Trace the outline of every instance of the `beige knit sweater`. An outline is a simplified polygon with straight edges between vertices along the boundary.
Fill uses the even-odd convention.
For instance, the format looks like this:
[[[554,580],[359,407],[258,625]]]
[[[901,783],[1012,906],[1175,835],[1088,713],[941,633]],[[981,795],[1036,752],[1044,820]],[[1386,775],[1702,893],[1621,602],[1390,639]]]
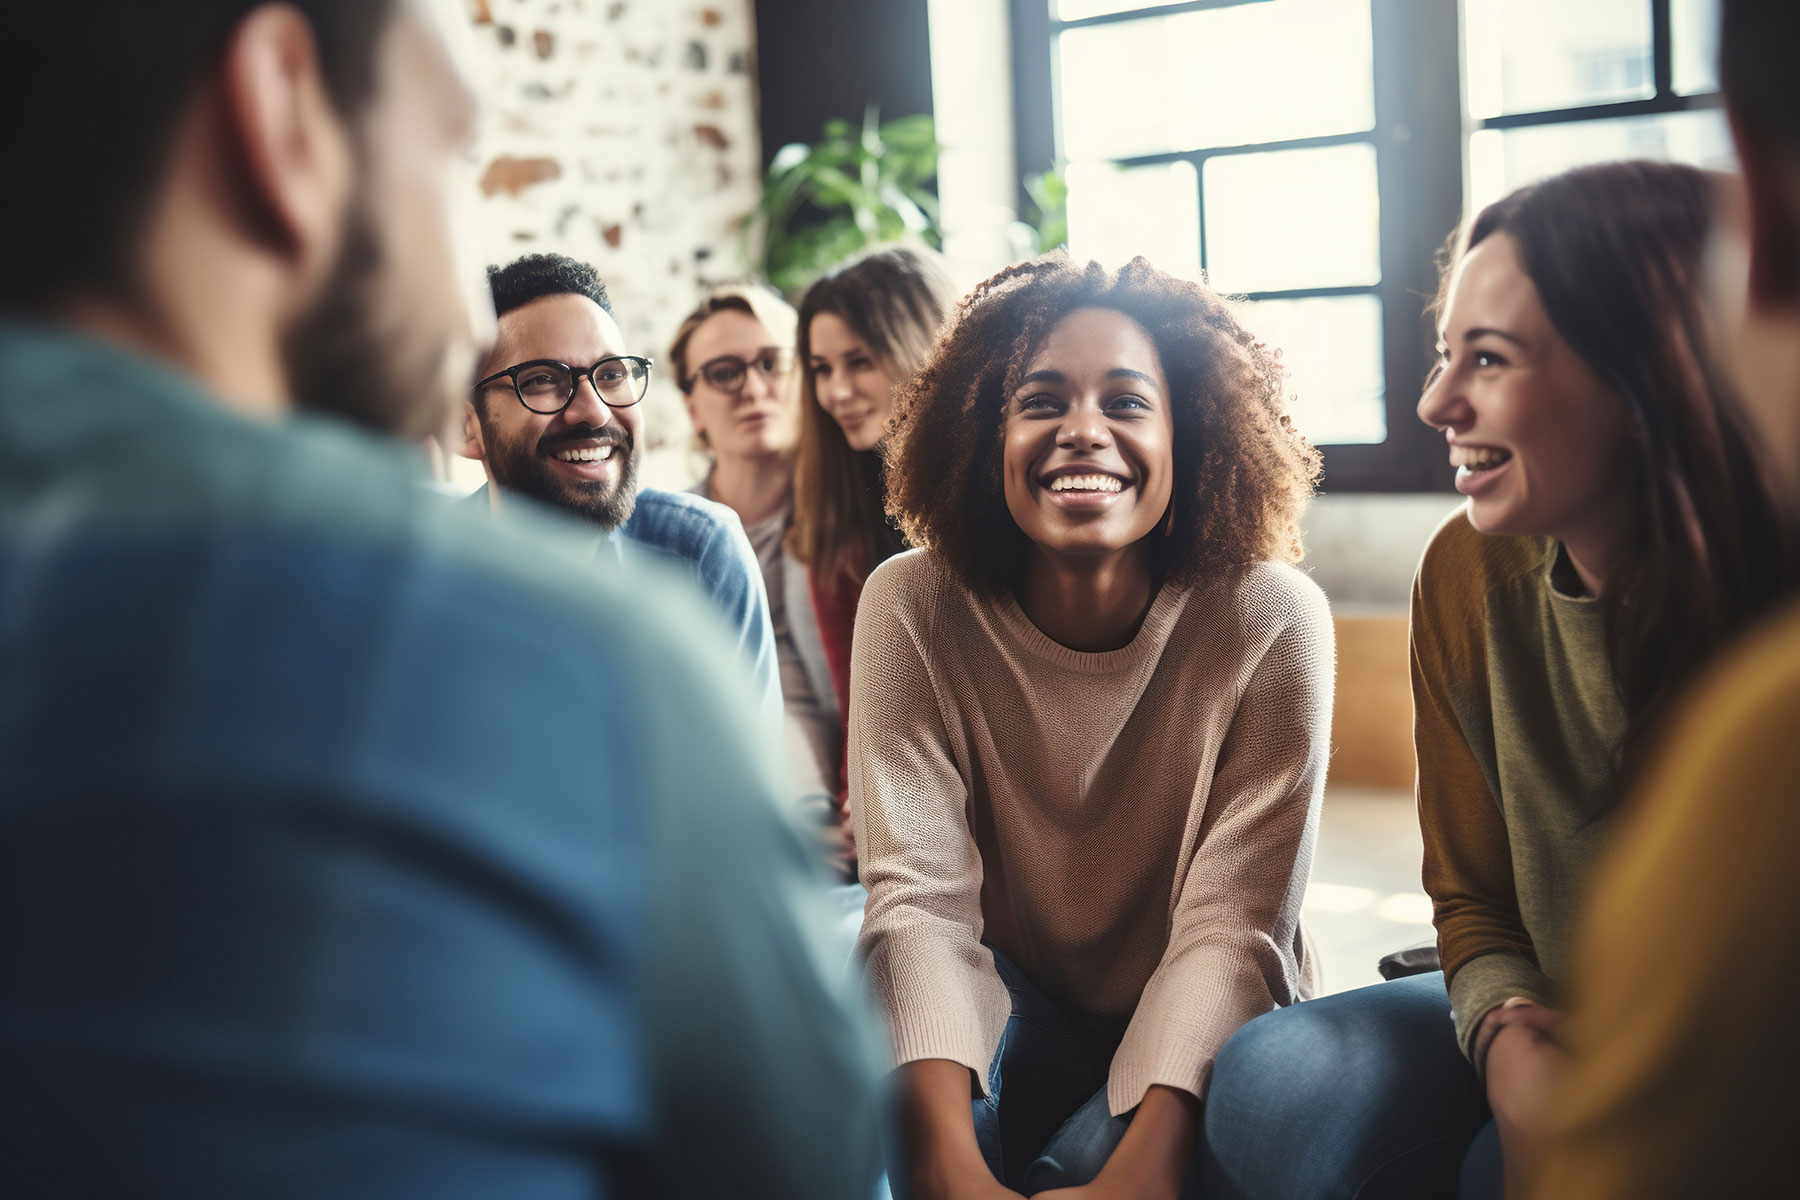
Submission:
[[[969,1066],[982,1087],[1011,1008],[988,947],[1006,952],[1044,992],[1088,1014],[1131,1018],[1110,1070],[1107,1096],[1114,1115],[1133,1109],[1153,1083],[1204,1096],[1214,1057],[1232,1033],[1252,1017],[1311,994],[1311,970],[1298,927],[1327,765],[1334,662],[1332,628],[1324,594],[1302,573],[1269,563],[1200,589],[1164,586],[1131,644],[1109,653],[1074,652],[1043,635],[1013,601],[972,594],[927,550],[892,558],[870,576],[857,614],[848,734],[851,801],[868,900],[860,943],[870,985],[890,1023],[897,1063],[940,1057]]]

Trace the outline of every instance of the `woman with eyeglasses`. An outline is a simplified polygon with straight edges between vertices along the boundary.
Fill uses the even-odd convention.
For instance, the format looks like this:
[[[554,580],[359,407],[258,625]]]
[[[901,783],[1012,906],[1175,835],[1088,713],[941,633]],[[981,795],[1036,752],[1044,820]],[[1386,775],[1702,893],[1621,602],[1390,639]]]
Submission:
[[[799,403],[792,364],[797,319],[792,308],[771,291],[755,286],[728,286],[714,290],[681,322],[667,356],[694,428],[697,445],[711,460],[706,475],[692,492],[733,508],[744,526],[763,574],[776,642],[788,754],[797,793],[831,832],[832,857],[840,870],[848,869],[834,801],[841,788],[839,765],[842,736],[833,682],[812,607],[806,568],[783,550],[793,517],[792,486],[794,452],[799,430]]]
[[[793,526],[787,538],[788,551],[809,567],[812,597],[839,704],[840,724],[847,718],[851,637],[863,582],[874,568],[904,547],[904,540],[886,515],[886,488],[880,448],[894,410],[896,390],[924,365],[955,305],[958,293],[940,256],[924,246],[888,245],[865,251],[834,267],[810,286],[799,307],[798,356],[801,369],[801,431],[795,469]],[[838,790],[837,802],[845,837],[850,837],[846,789]]]

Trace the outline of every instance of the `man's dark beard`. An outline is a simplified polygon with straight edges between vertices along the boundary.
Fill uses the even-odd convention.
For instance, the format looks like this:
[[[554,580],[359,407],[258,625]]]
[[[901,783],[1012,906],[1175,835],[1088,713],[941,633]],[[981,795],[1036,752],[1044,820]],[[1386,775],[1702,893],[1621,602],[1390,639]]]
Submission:
[[[486,462],[497,487],[574,514],[609,532],[627,521],[635,509],[638,456],[632,432],[615,425],[600,427],[588,425],[566,428],[537,440],[507,441],[487,419],[484,405],[508,400],[498,392],[478,402],[478,418],[487,455]],[[558,448],[573,441],[593,440],[613,444],[615,459],[624,458],[616,488],[597,481],[574,481],[559,475],[546,459]]]
[[[394,317],[408,306],[383,292],[384,249],[375,218],[372,194],[366,187],[352,202],[346,221],[342,251],[317,307],[290,332],[282,348],[297,407],[337,416],[377,432],[415,438],[440,432],[448,412],[444,397],[438,392],[445,343],[417,347]]]

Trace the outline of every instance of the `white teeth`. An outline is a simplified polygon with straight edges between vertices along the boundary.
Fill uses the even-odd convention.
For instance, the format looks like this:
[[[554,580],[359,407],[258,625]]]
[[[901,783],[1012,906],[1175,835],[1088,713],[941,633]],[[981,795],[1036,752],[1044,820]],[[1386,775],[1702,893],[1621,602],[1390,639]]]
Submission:
[[[1451,447],[1449,457],[1451,466],[1479,471],[1492,468],[1502,464],[1512,457],[1510,452],[1498,449],[1481,447],[1459,447]]]
[[[1124,485],[1118,478],[1108,475],[1095,474],[1093,475],[1067,475],[1058,477],[1051,482],[1050,487],[1051,492],[1084,491],[1094,491],[1108,493],[1119,493]]]
[[[574,448],[557,451],[554,456],[562,461],[574,463],[584,462],[607,461],[612,455],[614,447],[609,444],[603,446]]]

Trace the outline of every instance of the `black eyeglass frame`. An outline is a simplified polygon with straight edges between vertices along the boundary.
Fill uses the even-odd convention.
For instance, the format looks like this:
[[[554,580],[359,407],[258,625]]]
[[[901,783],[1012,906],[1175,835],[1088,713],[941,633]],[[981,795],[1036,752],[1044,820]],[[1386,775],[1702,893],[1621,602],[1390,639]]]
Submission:
[[[596,394],[607,407],[617,409],[634,407],[641,402],[648,391],[650,375],[655,359],[646,356],[628,355],[617,355],[603,358],[588,368],[578,368],[554,359],[543,358],[525,361],[504,369],[476,382],[471,390],[476,393],[502,379],[512,382],[516,398],[529,411],[542,415],[554,415],[563,411],[571,404],[582,380],[587,379]],[[557,408],[550,410],[534,409],[525,399],[517,378],[519,372],[535,366],[553,366],[568,372],[571,382],[568,394]],[[607,400],[593,374],[603,366],[614,362],[639,364],[644,369],[644,388],[629,404],[615,404]]]
[[[746,359],[740,356],[727,354],[716,356],[699,365],[684,382],[677,380],[682,393],[691,393],[695,385],[702,379],[709,368],[721,363],[736,362],[744,373],[736,388],[725,388],[707,379],[709,386],[728,394],[740,394],[750,370],[761,370],[756,364],[767,355],[760,355],[755,359]],[[784,374],[793,370],[798,362],[792,350],[776,348],[775,352],[781,365],[778,372],[763,372],[766,379],[775,374]]]

